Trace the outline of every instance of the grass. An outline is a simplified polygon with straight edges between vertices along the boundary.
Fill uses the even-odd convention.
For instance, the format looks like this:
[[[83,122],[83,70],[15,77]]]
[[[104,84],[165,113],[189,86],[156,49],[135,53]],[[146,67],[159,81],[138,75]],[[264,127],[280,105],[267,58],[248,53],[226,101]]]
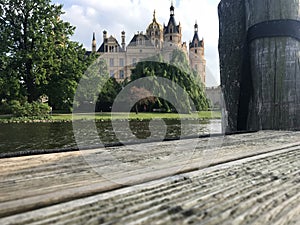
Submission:
[[[101,121],[102,120],[104,121],[113,119],[128,119],[128,113],[97,113],[94,115],[91,113],[81,113],[79,114],[74,114],[74,116],[71,114],[52,114],[49,119],[43,120],[34,120],[26,118],[15,118],[11,116],[7,115],[0,116],[0,123],[17,122],[57,122],[77,120],[86,120],[93,119]],[[217,119],[221,118],[221,113],[217,111],[200,111],[202,112],[197,112],[189,114],[185,114],[167,113],[140,113],[138,114],[134,113],[130,113],[129,119],[135,120],[140,120],[163,119]]]
[[[134,113],[130,113],[129,118],[130,119],[138,119],[142,120],[153,119],[177,119],[181,118],[188,119],[217,119],[221,118],[221,113],[216,111],[203,111],[201,112],[189,114],[181,114],[181,115],[174,113],[140,113],[138,114]],[[74,115],[74,119],[82,119],[80,120],[89,119],[103,120],[120,119],[128,119],[128,114],[126,113],[96,113],[95,115],[91,114],[78,114]],[[72,114],[56,114],[52,115],[52,120],[72,120]]]

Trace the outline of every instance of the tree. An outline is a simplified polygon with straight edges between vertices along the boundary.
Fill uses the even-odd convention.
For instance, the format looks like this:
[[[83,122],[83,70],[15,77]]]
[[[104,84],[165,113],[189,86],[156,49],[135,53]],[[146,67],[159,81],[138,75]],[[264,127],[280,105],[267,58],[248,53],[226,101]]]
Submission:
[[[191,112],[191,104],[195,105],[196,110],[200,111],[203,110],[207,110],[209,106],[209,102],[205,94],[203,85],[200,80],[195,79],[195,76],[189,67],[188,62],[184,53],[178,50],[175,50],[172,55],[171,64],[161,62],[153,61],[139,62],[133,70],[132,69],[131,81],[134,81],[140,78],[145,77],[154,77],[156,76],[165,78],[180,86],[182,88],[187,92],[192,102],[189,101],[189,99],[183,99],[183,96],[179,96],[177,91],[176,86],[170,87],[161,87],[161,84],[158,83],[151,87],[148,87],[146,83],[144,89],[152,90],[159,87],[163,89],[162,97],[164,96],[167,92],[169,96],[173,96],[172,99],[175,99],[176,107],[165,101],[163,97],[157,98],[155,104],[159,107],[168,111],[172,111],[177,108],[182,111]]]
[[[130,89],[130,96],[132,100],[138,99],[139,101],[135,103],[134,108],[137,115],[139,111],[139,107],[143,106],[145,107],[152,103],[152,104],[155,103],[156,99],[155,97],[151,96],[151,92],[148,90],[144,88],[141,88],[134,86]]]
[[[116,86],[114,79],[110,78],[108,73],[106,61],[102,58],[99,58],[91,64],[83,75],[80,81],[79,85],[77,89],[75,102],[78,110],[89,111],[93,111],[96,109],[90,107],[96,107],[100,110],[99,106],[103,100],[110,102],[112,97],[110,95],[115,96],[118,94],[114,92],[122,88],[119,86],[114,90],[113,90]],[[98,106],[96,105],[98,100]]]
[[[115,99],[121,90],[122,89],[122,85],[116,81],[116,79],[112,77],[110,77],[101,89],[101,91],[98,97],[96,108],[96,111],[111,111],[111,109]]]
[[[56,60],[58,64],[59,62],[59,67],[52,67],[53,72],[51,74],[47,79],[47,85],[44,86],[44,92],[49,98],[49,104],[55,109],[60,109],[66,111],[71,111],[72,109],[74,99],[74,95],[77,89],[78,84],[84,73],[88,69],[88,65],[90,65],[96,58],[95,54],[88,57],[85,54],[85,49],[80,45],[76,42],[69,42],[69,44],[64,46],[57,46],[56,51]]]
[[[171,64],[175,66],[182,71],[187,73],[191,73],[191,71],[187,57],[187,56],[182,50],[176,49],[174,50],[173,50],[170,61],[170,65]]]
[[[63,108],[66,101],[71,101],[78,82],[88,63],[88,59],[84,57],[85,51],[78,43],[69,40],[75,29],[67,22],[62,21],[59,17],[63,14],[61,5],[52,5],[50,0],[0,0],[0,40],[1,44],[0,51],[1,72],[0,85],[2,87],[8,85],[5,89],[1,89],[1,98],[6,100],[27,98],[29,102],[36,101],[43,94],[49,95],[49,101],[56,108]],[[69,107],[71,102],[68,102]]]

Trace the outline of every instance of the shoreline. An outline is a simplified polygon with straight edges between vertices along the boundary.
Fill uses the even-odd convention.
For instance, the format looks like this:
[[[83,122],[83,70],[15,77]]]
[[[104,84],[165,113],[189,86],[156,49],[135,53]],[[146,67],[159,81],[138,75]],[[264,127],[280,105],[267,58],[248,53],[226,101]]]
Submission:
[[[103,122],[120,120],[121,121],[129,120],[130,121],[142,121],[163,119],[164,120],[200,120],[200,121],[204,120],[221,119],[221,112],[217,111],[201,111],[201,112],[189,114],[162,113],[142,113],[136,114],[131,112],[128,119],[128,114],[122,113],[116,113],[112,115],[109,113],[102,113],[90,114],[86,113],[74,114],[54,114],[49,117],[51,118],[40,119],[21,117],[20,118],[7,115],[0,115],[0,124],[36,123],[64,123],[76,121],[83,121],[94,120],[97,122]]]

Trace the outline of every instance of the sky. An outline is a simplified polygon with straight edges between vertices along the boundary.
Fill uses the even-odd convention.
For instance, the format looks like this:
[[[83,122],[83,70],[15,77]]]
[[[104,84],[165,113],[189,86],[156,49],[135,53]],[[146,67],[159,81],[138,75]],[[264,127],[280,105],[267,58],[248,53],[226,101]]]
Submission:
[[[91,50],[92,35],[95,31],[97,43],[97,49],[103,41],[102,36],[103,30],[107,30],[108,35],[113,35],[121,43],[121,31],[126,31],[126,45],[130,42],[135,33],[142,31],[145,33],[147,27],[152,21],[154,9],[156,12],[156,17],[158,22],[163,25],[169,23],[171,0],[80,0],[52,0],[53,3],[62,4],[65,14],[60,18],[71,23],[76,29],[75,33],[70,39],[80,42],[87,50]],[[199,27],[199,37],[204,38],[205,46],[205,55],[207,63],[206,86],[216,86],[220,84],[218,48],[218,39],[219,27],[217,6],[221,0],[173,0],[175,11],[175,18],[177,23],[181,22],[183,37],[183,41],[188,43],[192,40],[194,33],[194,25],[197,20]]]

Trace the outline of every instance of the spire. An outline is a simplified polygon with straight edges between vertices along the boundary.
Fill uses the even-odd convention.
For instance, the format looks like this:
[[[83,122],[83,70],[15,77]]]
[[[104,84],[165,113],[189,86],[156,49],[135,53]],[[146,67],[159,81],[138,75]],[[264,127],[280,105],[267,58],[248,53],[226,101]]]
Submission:
[[[180,34],[181,36],[181,28],[180,23],[178,26],[175,20],[175,16],[174,13],[175,7],[173,5],[173,1],[172,1],[170,9],[170,18],[167,26],[164,26],[164,34]]]
[[[122,31],[121,34],[122,41],[121,46],[122,44],[122,48],[125,52],[126,43],[125,42],[125,31]]]
[[[153,16],[153,22],[156,22],[156,11],[154,9]]]
[[[93,32],[92,46],[92,52],[96,52],[96,48],[97,44],[96,43],[95,32]]]
[[[103,40],[104,42],[107,38],[107,31],[105,29],[103,32]]]
[[[198,33],[198,28],[197,19],[194,26],[194,29],[195,33]]]
[[[173,0],[171,3],[170,12],[170,16],[174,16],[174,12],[175,8],[173,5]]]
[[[196,20],[194,27],[194,36],[192,42],[190,42],[190,48],[196,48],[201,47],[201,43],[202,43],[199,38],[198,33],[198,25]]]

